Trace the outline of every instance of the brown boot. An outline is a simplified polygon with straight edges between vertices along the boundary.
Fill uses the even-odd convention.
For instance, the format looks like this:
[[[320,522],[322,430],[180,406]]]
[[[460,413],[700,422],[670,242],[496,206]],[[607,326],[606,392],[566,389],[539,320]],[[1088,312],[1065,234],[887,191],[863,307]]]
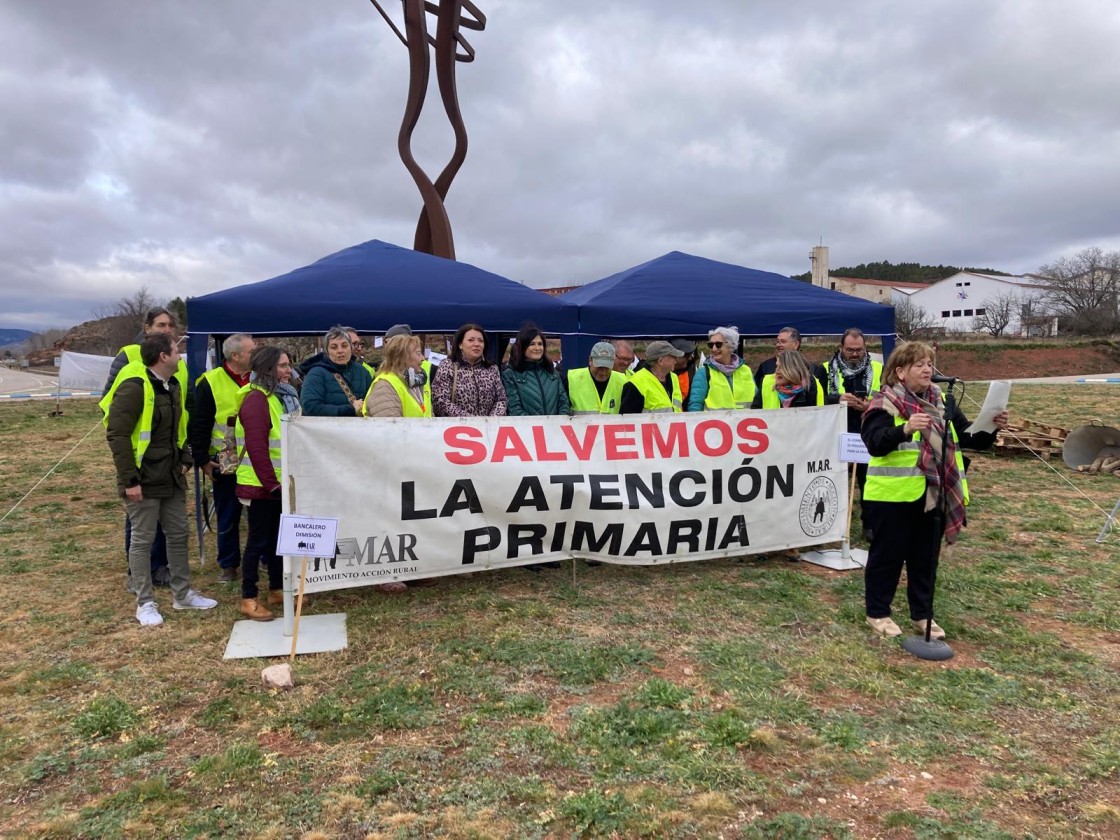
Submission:
[[[270,621],[274,619],[274,615],[268,608],[261,604],[257,598],[242,599],[240,611],[243,616],[255,621]]]
[[[268,605],[283,607],[283,590],[276,590],[270,590],[268,598]],[[303,599],[303,605],[305,608],[309,606],[311,600],[310,595],[305,593]],[[297,599],[297,593],[293,593],[293,604]]]

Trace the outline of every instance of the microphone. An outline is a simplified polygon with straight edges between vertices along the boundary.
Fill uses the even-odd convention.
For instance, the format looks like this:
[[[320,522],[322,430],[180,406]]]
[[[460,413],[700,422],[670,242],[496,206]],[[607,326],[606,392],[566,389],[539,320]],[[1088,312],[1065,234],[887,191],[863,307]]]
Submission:
[[[964,381],[957,377],[937,374],[932,376],[930,380],[934,383],[943,384],[953,384]]]

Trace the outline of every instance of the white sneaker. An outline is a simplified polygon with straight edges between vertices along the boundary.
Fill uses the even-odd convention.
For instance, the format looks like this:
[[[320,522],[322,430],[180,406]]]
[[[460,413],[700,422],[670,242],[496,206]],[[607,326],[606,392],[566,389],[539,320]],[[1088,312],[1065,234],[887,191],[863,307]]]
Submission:
[[[148,601],[138,606],[136,612],[136,617],[139,623],[143,626],[160,626],[163,622],[163,617],[159,611],[158,606],[154,601]]]
[[[943,640],[946,635],[944,629],[935,621],[931,621],[930,636],[931,640]],[[922,619],[920,620],[912,620],[912,623],[916,630],[924,637],[926,630],[926,620]]]
[[[205,610],[213,608],[217,606],[217,601],[206,597],[191,589],[184,600],[174,599],[172,607],[176,610]]]
[[[867,617],[866,622],[871,628],[881,635],[891,638],[901,636],[902,632],[896,623],[889,617],[881,617],[877,618]]]

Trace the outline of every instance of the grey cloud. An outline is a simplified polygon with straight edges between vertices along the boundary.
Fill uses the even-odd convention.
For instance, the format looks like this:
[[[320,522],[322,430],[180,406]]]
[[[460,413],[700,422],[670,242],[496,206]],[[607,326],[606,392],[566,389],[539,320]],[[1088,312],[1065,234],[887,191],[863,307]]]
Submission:
[[[488,28],[467,34],[479,57],[455,68],[471,151],[447,199],[460,259],[538,286],[594,279],[675,249],[777,271],[803,272],[810,247],[823,237],[836,265],[883,259],[970,264],[1023,272],[1090,243],[1116,248],[1119,69],[1106,59],[1120,31],[1120,14],[1103,1],[903,4],[831,3],[604,4],[598,0],[481,0]],[[407,89],[407,52],[369,4],[173,2],[0,2],[0,46],[7,60],[0,86],[6,112],[0,135],[0,327],[73,322],[144,283],[184,297],[268,277],[370,237],[410,245],[421,199],[397,155],[397,135]],[[450,156],[452,139],[433,83],[413,146],[433,177]]]

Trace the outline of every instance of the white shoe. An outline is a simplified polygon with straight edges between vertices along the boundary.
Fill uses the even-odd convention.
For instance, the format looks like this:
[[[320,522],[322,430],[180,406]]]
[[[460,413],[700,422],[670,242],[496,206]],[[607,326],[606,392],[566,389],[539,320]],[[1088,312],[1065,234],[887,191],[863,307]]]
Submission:
[[[889,617],[883,617],[877,618],[867,617],[866,622],[871,628],[881,635],[888,637],[897,637],[901,635],[902,631],[894,621]]]
[[[930,636],[931,640],[943,640],[946,634],[943,628],[933,621],[930,628]],[[926,630],[926,620],[912,620],[912,623],[916,630],[924,637]]]
[[[184,600],[175,599],[172,606],[176,610],[205,610],[215,608],[218,602],[215,600],[204,596],[191,589]]]
[[[163,622],[163,617],[159,611],[158,606],[154,601],[148,601],[138,606],[136,612],[136,617],[139,623],[143,626],[160,626]]]

